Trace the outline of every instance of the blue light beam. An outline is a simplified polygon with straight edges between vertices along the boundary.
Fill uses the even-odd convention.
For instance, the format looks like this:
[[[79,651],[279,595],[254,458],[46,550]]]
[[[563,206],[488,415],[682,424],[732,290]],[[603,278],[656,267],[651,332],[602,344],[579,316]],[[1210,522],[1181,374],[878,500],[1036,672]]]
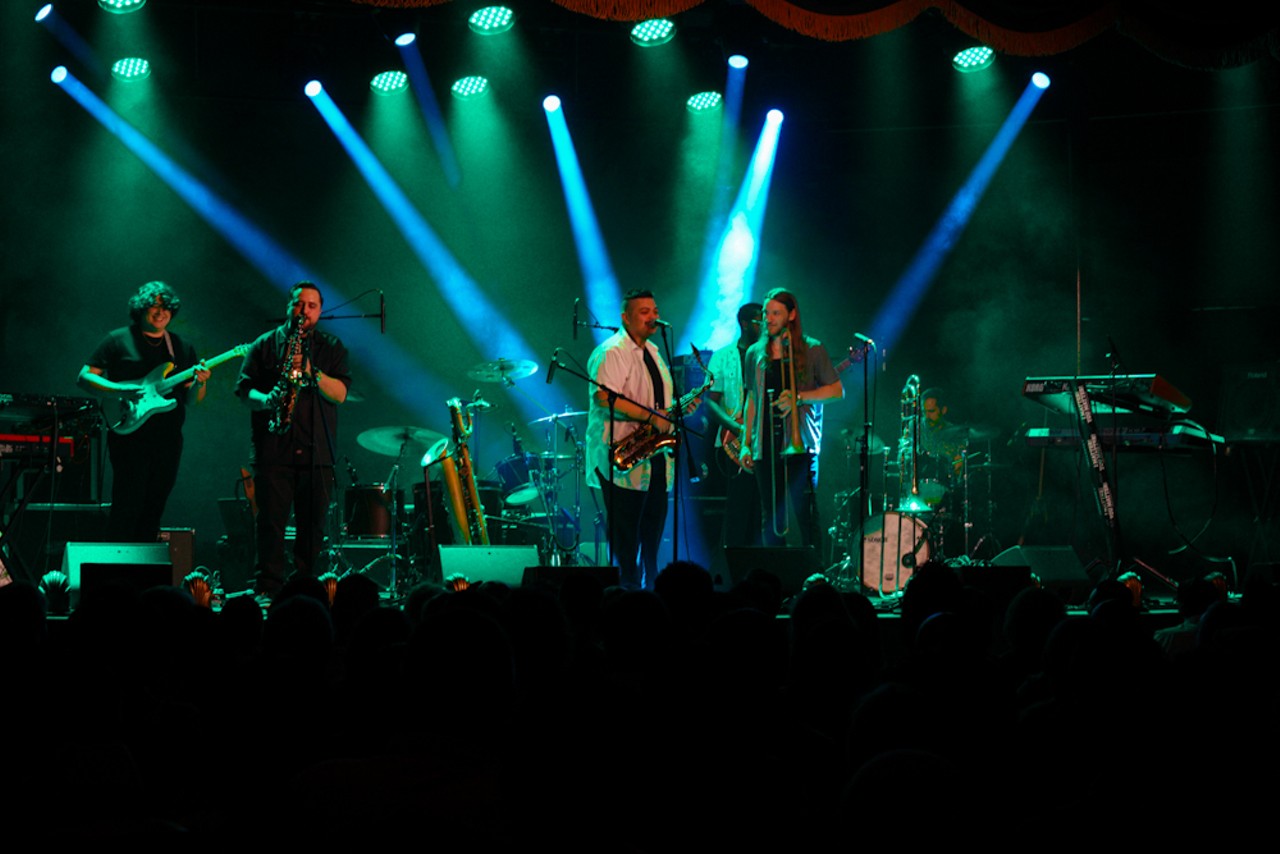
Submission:
[[[1034,82],[1028,85],[982,156],[922,244],[911,262],[895,284],[872,324],[872,336],[883,349],[893,347],[928,291],[939,269],[960,237],[995,173],[1044,92],[1044,88]]]
[[[324,89],[320,87],[311,100],[436,285],[441,296],[453,312],[479,352],[491,357],[536,360],[535,355],[519,334],[456,259],[418,211]],[[527,415],[536,416],[563,406],[563,397],[558,391],[533,383],[521,388],[527,397],[514,396]]]
[[[702,275],[701,296],[679,347],[684,348],[693,343],[713,350],[730,344],[739,333],[736,316],[739,307],[746,302],[753,289],[768,198],[783,118],[781,111],[770,109],[735,201],[722,228],[716,250]]]
[[[43,27],[96,78],[100,80],[109,74],[109,64],[103,62],[96,52],[86,41],[58,12],[50,3],[40,8],[34,20]]]
[[[345,301],[339,291],[310,273],[304,265],[173,160],[113,110],[63,67],[59,65],[50,78],[115,136],[263,276],[285,294],[294,282],[306,279],[321,284],[331,303]],[[382,337],[360,326],[344,330],[343,338],[351,350],[375,376],[393,378],[385,387],[410,411],[415,412],[420,423],[433,423],[438,416],[438,405],[427,409],[423,400],[445,398],[451,393],[410,357]],[[403,377],[415,377],[415,382],[404,382]]]
[[[602,235],[559,98],[552,95],[545,98],[543,104],[552,140],[581,270],[586,286],[588,308],[597,317],[612,318],[620,311],[621,289],[610,262]],[[602,330],[593,330],[597,344],[609,334]]]
[[[409,39],[401,44],[402,37],[396,40],[410,83],[446,179],[451,187],[456,188],[461,180],[460,168],[444,120],[417,43],[417,39]]]

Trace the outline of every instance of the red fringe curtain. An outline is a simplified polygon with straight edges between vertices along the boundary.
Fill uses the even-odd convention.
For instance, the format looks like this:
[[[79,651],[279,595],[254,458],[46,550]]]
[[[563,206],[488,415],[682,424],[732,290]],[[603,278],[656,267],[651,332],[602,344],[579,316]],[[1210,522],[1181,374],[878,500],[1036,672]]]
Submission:
[[[1049,55],[1069,51],[1110,28],[1123,33],[1169,61],[1204,68],[1222,68],[1240,65],[1268,54],[1280,55],[1280,34],[1275,7],[1266,0],[1248,9],[1229,1],[1218,12],[1213,5],[1198,4],[1190,9],[1172,0],[1132,4],[1099,0],[1037,0],[819,0],[825,8],[841,9],[840,13],[814,11],[793,0],[744,0],[763,16],[785,28],[816,39],[835,42],[863,39],[901,28],[929,9],[936,9],[958,29],[1002,53],[1026,56]],[[603,20],[633,21],[677,15],[710,0],[547,0],[571,11]],[[428,8],[454,0],[350,0],[358,4],[390,8]]]

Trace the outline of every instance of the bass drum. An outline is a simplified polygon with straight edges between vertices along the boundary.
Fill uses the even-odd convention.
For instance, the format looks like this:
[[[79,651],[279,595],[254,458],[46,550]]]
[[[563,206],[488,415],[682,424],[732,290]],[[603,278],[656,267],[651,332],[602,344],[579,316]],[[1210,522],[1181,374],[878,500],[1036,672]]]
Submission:
[[[918,565],[929,560],[930,552],[927,526],[916,517],[896,512],[888,512],[869,519],[862,528],[862,582],[865,587],[882,596],[900,593]]]

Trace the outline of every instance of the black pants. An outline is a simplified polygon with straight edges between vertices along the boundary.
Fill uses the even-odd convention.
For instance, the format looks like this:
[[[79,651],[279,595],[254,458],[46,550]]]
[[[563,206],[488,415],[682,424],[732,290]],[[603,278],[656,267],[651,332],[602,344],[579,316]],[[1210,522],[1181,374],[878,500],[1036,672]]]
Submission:
[[[725,515],[723,529],[723,546],[732,547],[755,546],[760,544],[761,507],[758,479],[754,474],[741,471],[727,477],[726,488]]]
[[[619,567],[621,585],[629,588],[652,587],[657,574],[658,551],[665,526],[668,499],[667,494],[666,459],[659,457],[654,460],[652,474],[648,491],[633,490],[613,485],[602,477],[603,493],[611,538],[610,545],[611,552]]]
[[[762,541],[765,546],[784,546],[786,539],[782,534],[789,526],[788,503],[793,510],[803,546],[816,546],[820,543],[816,495],[817,466],[815,454],[783,455],[776,453],[772,436],[765,432],[761,456],[754,466],[755,475],[758,480],[762,510]],[[776,445],[779,451],[784,445],[780,440]]]
[[[177,479],[183,444],[180,425],[166,429],[151,429],[161,416],[155,417],[138,432],[128,435],[109,434],[108,450],[113,472],[111,506],[108,523],[109,536],[115,542],[155,542],[158,538],[162,514]]]
[[[293,569],[305,575],[314,575],[317,558],[323,546],[325,522],[334,477],[332,466],[286,465],[263,465],[255,468],[254,484],[258,513],[256,521],[257,561],[255,575],[255,591],[277,593],[286,578],[285,537],[290,508],[293,509],[296,532]]]

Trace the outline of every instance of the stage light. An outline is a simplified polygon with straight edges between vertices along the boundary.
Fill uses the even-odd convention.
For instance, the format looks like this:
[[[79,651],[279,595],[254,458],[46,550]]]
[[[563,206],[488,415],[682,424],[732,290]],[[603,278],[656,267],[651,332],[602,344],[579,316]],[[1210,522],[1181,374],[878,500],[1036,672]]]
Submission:
[[[514,24],[514,11],[508,7],[495,5],[482,8],[473,13],[468,19],[468,24],[471,30],[481,35],[496,35],[510,30]]]
[[[995,56],[994,50],[985,46],[976,46],[965,49],[954,55],[952,60],[953,68],[962,73],[976,72],[988,68],[993,64]]]
[[[740,70],[745,69],[748,65],[748,59],[740,54],[736,54],[729,57],[728,63],[731,68]]]
[[[464,100],[484,96],[489,90],[489,81],[485,76],[473,75],[458,79],[451,85],[451,92],[455,98]]]
[[[309,81],[304,88],[304,93],[310,98],[316,98],[323,90],[323,85],[317,80]]]
[[[768,111],[766,118],[767,122],[778,124],[782,122],[784,117],[782,112],[776,108]]]
[[[561,106],[561,102],[558,96],[554,95],[548,95],[543,102],[543,107],[546,112],[550,113],[559,110]]]
[[[66,66],[59,66],[55,67],[50,76],[51,81],[57,84],[63,83],[68,73]]]
[[[723,98],[720,93],[713,91],[703,91],[689,97],[686,102],[686,107],[690,112],[699,113],[712,111],[720,109],[723,104]]]
[[[135,12],[141,9],[145,4],[147,0],[98,0],[98,4],[103,10],[113,14],[125,14]]]
[[[1050,84],[1050,80],[1048,76],[1042,72],[1037,72],[1030,78],[1033,85],[1042,90],[1047,89]]]
[[[51,3],[48,3],[41,7],[35,16],[35,22],[42,22],[52,11],[53,7]]]
[[[642,47],[651,47],[665,44],[673,39],[675,31],[675,24],[667,18],[655,18],[638,23],[630,30],[630,38],[636,44]]]
[[[406,47],[414,43],[416,36],[412,31],[399,36],[394,40],[394,44],[399,47]]]
[[[404,71],[391,70],[380,73],[371,79],[370,88],[375,94],[387,95],[406,90],[408,86],[408,76]]]
[[[125,57],[115,62],[111,67],[111,74],[116,79],[127,82],[135,82],[145,79],[150,76],[151,68],[149,61],[140,57]]]

